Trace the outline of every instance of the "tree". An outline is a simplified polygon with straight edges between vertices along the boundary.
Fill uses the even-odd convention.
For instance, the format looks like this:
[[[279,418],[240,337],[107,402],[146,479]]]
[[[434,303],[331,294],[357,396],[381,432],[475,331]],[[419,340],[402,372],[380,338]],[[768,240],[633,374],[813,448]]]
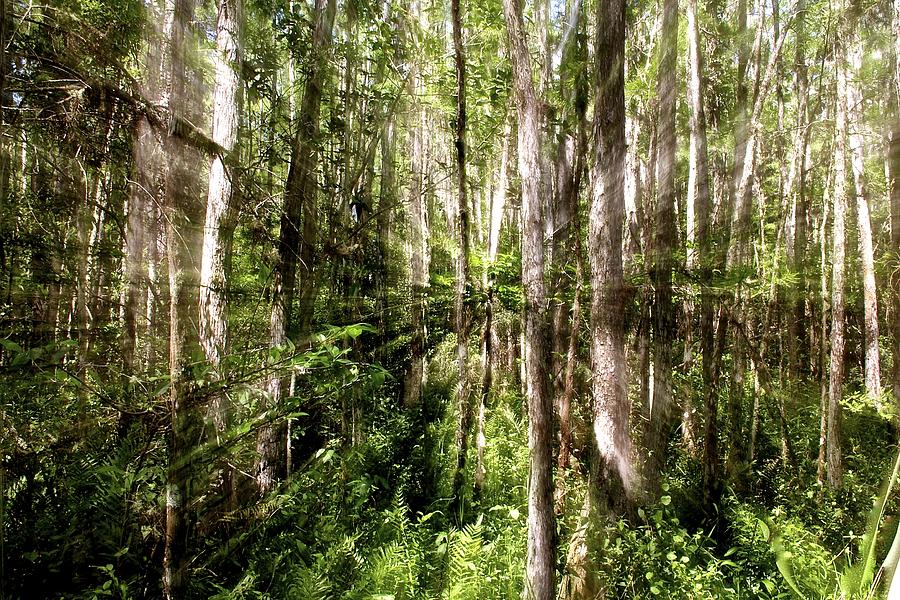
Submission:
[[[457,400],[458,420],[456,436],[457,459],[453,485],[453,498],[459,515],[463,514],[463,498],[462,493],[465,477],[465,469],[473,412],[470,396],[470,384],[468,370],[468,343],[470,319],[466,298],[471,285],[469,272],[470,230],[469,204],[467,199],[466,166],[466,71],[462,19],[459,0],[451,0],[454,58],[457,85],[456,128],[454,145],[456,152],[458,205],[456,229],[459,240],[456,273],[456,306],[457,363],[459,372],[457,388]]]
[[[861,77],[862,50],[857,21],[861,8],[857,2],[853,2],[846,11],[847,27],[845,46],[847,69],[845,80],[847,124],[848,131],[847,136],[855,198],[861,273],[863,285],[865,360],[865,383],[868,394],[880,406],[881,381],[878,315],[872,228],[864,168],[865,150],[863,142],[863,100],[859,85]]]
[[[214,371],[221,368],[222,359],[228,351],[227,306],[227,262],[231,253],[236,212],[235,204],[237,172],[226,165],[226,161],[232,161],[241,109],[240,83],[238,73],[241,63],[241,34],[242,0],[219,0],[216,30],[217,55],[212,140],[221,147],[220,153],[213,158],[210,170],[200,274],[200,304],[199,337],[207,360]],[[214,396],[213,418],[217,437],[224,435],[229,424],[228,399],[220,393]],[[222,474],[222,487],[225,494],[231,495],[231,475],[227,467]]]
[[[713,260],[710,216],[712,209],[709,180],[707,130],[704,96],[704,67],[697,4],[696,0],[688,0],[687,9],[688,57],[689,68],[688,87],[688,100],[690,107],[690,135],[689,176],[686,207],[688,224],[687,231],[688,248],[687,255],[687,268],[698,273],[700,285],[700,340],[703,369],[703,413],[705,422],[702,454],[704,504],[709,511],[718,499],[718,444],[716,380],[717,376],[714,334],[714,308],[710,290]]]
[[[648,462],[647,483],[654,494],[664,463],[669,430],[672,393],[672,345],[675,335],[675,308],[672,297],[672,275],[677,237],[675,206],[676,135],[675,131],[678,18],[678,0],[667,0],[663,5],[662,28],[660,39],[660,59],[657,91],[659,100],[657,175],[657,194],[655,213],[652,267],[651,276],[655,297],[653,316],[653,337],[654,383],[647,439]]]
[[[842,429],[841,425],[842,417],[841,398],[843,389],[844,369],[845,321],[845,224],[847,207],[846,190],[846,138],[847,134],[846,85],[847,72],[844,63],[845,40],[843,32],[837,41],[838,47],[836,66],[837,71],[836,126],[834,148],[834,178],[832,244],[831,322],[829,392],[826,447],[827,481],[832,488],[842,488],[843,476],[841,441]]]
[[[163,565],[163,596],[168,599],[182,598],[187,580],[187,570],[192,553],[194,515],[192,508],[197,480],[197,437],[200,430],[200,400],[196,384],[191,372],[193,356],[199,343],[196,321],[192,316],[198,304],[199,276],[193,257],[197,254],[202,207],[195,199],[196,181],[190,163],[197,158],[194,150],[188,147],[183,137],[176,134],[195,108],[189,99],[186,68],[187,28],[195,7],[193,0],[167,0],[164,27],[164,38],[167,43],[163,72],[168,80],[163,98],[169,119],[168,134],[165,139],[166,167],[164,183],[169,281],[169,402],[171,435],[169,443],[166,500],[166,529]]]
[[[504,0],[504,13],[507,26],[509,52],[512,65],[514,94],[518,117],[518,164],[521,183],[522,213],[522,280],[525,296],[524,357],[528,413],[529,467],[528,502],[528,534],[525,585],[525,597],[529,600],[551,600],[555,594],[555,516],[553,511],[552,452],[552,407],[547,378],[546,318],[543,245],[543,219],[541,194],[541,108],[536,95],[521,5],[518,0]]]
[[[893,396],[896,405],[900,406],[900,292],[900,268],[897,268],[900,257],[900,0],[893,0],[893,30],[895,41],[894,82],[895,90],[894,107],[895,111],[893,124],[889,132],[889,176],[891,231],[891,248],[894,255],[895,263],[890,282],[890,288],[893,292],[892,317],[893,356],[892,377]]]
[[[319,118],[320,104],[327,68],[327,54],[331,42],[335,11],[335,0],[317,0],[315,28],[313,34],[311,69],[305,87],[284,195],[284,206],[282,215],[277,260],[274,271],[270,328],[270,342],[273,347],[282,346],[295,335],[291,313],[295,294],[298,259],[302,264],[301,287],[313,288],[312,274],[317,222],[317,197],[316,170],[319,150],[316,141],[320,127]],[[276,370],[267,383],[268,407],[272,412],[271,421],[260,429],[257,441],[256,484],[261,495],[268,493],[286,470],[283,452],[286,429],[277,423],[277,412],[284,393],[284,382],[282,374]],[[308,298],[301,302],[301,313],[297,319],[301,325],[308,323],[310,306]]]

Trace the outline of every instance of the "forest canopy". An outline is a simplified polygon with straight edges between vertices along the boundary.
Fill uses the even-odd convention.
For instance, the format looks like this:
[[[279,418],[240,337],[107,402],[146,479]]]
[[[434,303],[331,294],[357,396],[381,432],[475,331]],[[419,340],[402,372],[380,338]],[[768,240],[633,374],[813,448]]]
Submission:
[[[0,598],[203,598],[591,600],[621,598],[899,598],[900,430],[900,0],[251,0],[0,0]]]

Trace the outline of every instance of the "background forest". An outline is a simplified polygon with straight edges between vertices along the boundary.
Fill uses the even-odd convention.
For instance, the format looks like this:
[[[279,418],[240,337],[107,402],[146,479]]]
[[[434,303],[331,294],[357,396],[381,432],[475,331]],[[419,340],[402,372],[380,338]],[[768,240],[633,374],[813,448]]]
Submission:
[[[900,0],[534,0],[0,0],[0,599],[41,598],[556,599],[563,598],[900,598],[893,576],[900,554],[897,435],[900,411]]]

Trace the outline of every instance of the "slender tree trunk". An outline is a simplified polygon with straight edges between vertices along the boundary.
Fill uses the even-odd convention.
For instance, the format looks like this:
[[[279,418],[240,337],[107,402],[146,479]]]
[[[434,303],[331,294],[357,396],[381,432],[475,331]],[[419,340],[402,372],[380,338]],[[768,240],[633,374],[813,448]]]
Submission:
[[[185,65],[187,27],[193,17],[194,0],[167,0],[164,35],[169,48],[166,55],[168,84],[164,98],[170,121],[169,134],[165,140],[166,163],[165,186],[166,233],[168,249],[169,305],[169,358],[171,430],[167,477],[166,528],[163,567],[163,596],[168,599],[179,599],[185,595],[193,536],[193,510],[198,438],[201,427],[196,385],[191,373],[192,357],[198,346],[198,334],[193,316],[198,305],[199,279],[194,257],[199,249],[201,207],[194,195],[197,187],[191,164],[197,157],[180,136],[174,135],[179,120],[184,118],[192,108],[186,95],[187,75]]]
[[[718,501],[718,445],[717,414],[718,410],[715,367],[714,316],[714,306],[710,288],[714,261],[710,221],[712,210],[709,182],[707,130],[704,95],[704,66],[701,45],[697,0],[688,0],[687,11],[688,56],[689,60],[688,99],[691,108],[689,122],[691,135],[690,142],[688,196],[688,269],[698,273],[700,285],[700,340],[702,359],[704,432],[702,462],[703,468],[703,489],[704,505],[709,512]]]
[[[495,377],[494,370],[500,367],[498,358],[500,338],[494,316],[497,307],[494,295],[495,279],[489,268],[485,270],[483,284],[487,294],[485,306],[485,319],[482,346],[482,382],[476,434],[477,462],[475,478],[475,486],[476,498],[482,494],[487,473],[484,458],[486,439],[484,431],[487,405],[491,388]],[[506,119],[496,188],[491,192],[488,220],[486,246],[488,263],[491,267],[495,264],[499,248],[499,236],[503,221],[507,182],[506,172],[509,155],[510,121]]]
[[[819,337],[820,341],[816,354],[818,380],[820,391],[820,423],[817,465],[817,481],[822,491],[826,482],[828,414],[828,379],[825,375],[827,350],[825,341],[828,337],[828,331],[829,313],[828,308],[829,296],[828,279],[827,224],[834,187],[832,180],[834,172],[830,164],[825,181],[823,202],[821,216],[818,224],[819,256],[820,265],[819,297],[820,303]]]
[[[298,254],[302,264],[300,286],[303,291],[315,286],[312,280],[312,254],[314,250],[317,221],[317,179],[319,116],[335,12],[335,0],[316,0],[316,19],[313,37],[311,68],[306,84],[287,178],[278,249],[278,256],[274,271],[272,309],[270,323],[270,343],[273,347],[282,346],[295,335],[291,314],[297,279]],[[260,495],[264,495],[273,489],[275,483],[284,473],[285,427],[275,422],[268,422],[260,430],[257,438],[256,483]],[[267,408],[275,414],[279,409],[285,383],[281,373],[276,371],[267,382]],[[300,299],[300,313],[298,321],[303,332],[308,331],[310,304],[308,295]],[[301,232],[301,213],[303,219]]]
[[[892,301],[892,336],[893,340],[892,353],[892,387],[895,410],[900,406],[900,0],[893,0],[893,32],[895,45],[894,80],[894,118],[889,131],[888,162],[891,226],[891,249],[894,259],[891,271],[890,286]]]
[[[236,173],[228,163],[234,160],[232,154],[236,142],[241,104],[241,86],[238,74],[241,63],[242,0],[219,0],[216,33],[217,46],[213,110],[212,141],[219,146],[222,154],[214,157],[210,169],[200,273],[200,311],[199,328],[200,342],[215,377],[222,377],[220,370],[223,357],[228,353],[227,307],[228,263],[230,259],[236,213]],[[231,419],[227,396],[220,391],[212,396],[213,434],[218,444],[222,443]],[[220,487],[228,509],[234,505],[231,469],[223,464],[220,468]]]
[[[672,346],[675,335],[675,308],[672,298],[672,275],[677,238],[675,204],[675,175],[676,143],[675,128],[678,19],[678,0],[664,0],[660,43],[660,61],[657,94],[659,101],[657,177],[657,199],[655,209],[654,236],[651,278],[655,296],[653,315],[653,364],[654,384],[646,442],[648,457],[645,482],[652,496],[656,495],[660,478],[665,462],[666,449],[671,422],[672,378]]]
[[[792,245],[788,253],[790,261],[789,266],[797,274],[799,289],[791,298],[794,309],[788,325],[788,349],[787,376],[794,381],[799,375],[799,349],[806,334],[806,313],[805,308],[807,284],[805,265],[806,261],[807,227],[809,207],[806,190],[807,175],[808,117],[808,80],[804,49],[806,37],[805,22],[806,0],[799,0],[796,9],[799,16],[795,23],[796,48],[795,53],[793,94],[796,104],[796,126],[793,137],[791,154],[792,158],[787,187],[792,199],[791,220],[793,230]]]
[[[865,361],[865,381],[867,394],[880,408],[881,379],[879,345],[879,332],[873,244],[868,195],[864,169],[863,115],[864,109],[862,95],[857,82],[861,77],[862,49],[858,26],[858,7],[854,1],[847,17],[849,31],[846,48],[847,71],[845,75],[849,153],[854,185],[861,273],[863,286]]]
[[[518,117],[518,156],[522,203],[522,279],[525,292],[525,356],[530,460],[528,490],[528,533],[525,584],[525,600],[552,600],[555,596],[555,516],[553,510],[552,420],[553,416],[547,378],[546,317],[546,295],[544,282],[543,225],[540,158],[541,152],[541,106],[536,95],[520,0],[504,0],[504,9],[513,75],[513,84]]]
[[[455,148],[456,152],[458,205],[456,230],[460,242],[456,268],[456,319],[458,379],[457,386],[457,402],[458,418],[456,436],[457,460],[453,483],[453,502],[458,518],[462,519],[464,498],[462,494],[465,478],[465,470],[473,412],[470,396],[470,385],[468,359],[469,316],[466,298],[470,287],[469,274],[470,222],[466,183],[466,69],[460,0],[451,0],[451,11],[457,88],[456,127]]]
[[[891,230],[891,248],[894,258],[893,267],[891,271],[890,287],[892,299],[892,336],[893,340],[892,353],[893,357],[892,380],[892,389],[895,406],[900,407],[900,108],[889,133],[889,171]],[[896,17],[900,28],[900,0],[895,3]]]
[[[832,262],[831,348],[826,450],[827,464],[827,482],[833,488],[842,488],[843,476],[841,440],[841,425],[842,415],[841,402],[844,372],[845,296],[844,284],[845,268],[845,225],[847,206],[846,189],[846,139],[848,126],[846,108],[846,69],[844,63],[843,40],[838,40],[837,77],[835,148],[835,172],[833,197]]]
[[[642,251],[641,237],[642,233],[643,218],[641,205],[643,197],[643,183],[641,175],[641,161],[639,151],[640,125],[640,118],[636,115],[632,117],[626,115],[626,142],[627,146],[626,157],[625,192],[625,240],[623,263],[623,270],[627,277],[637,275],[636,270],[635,259]]]

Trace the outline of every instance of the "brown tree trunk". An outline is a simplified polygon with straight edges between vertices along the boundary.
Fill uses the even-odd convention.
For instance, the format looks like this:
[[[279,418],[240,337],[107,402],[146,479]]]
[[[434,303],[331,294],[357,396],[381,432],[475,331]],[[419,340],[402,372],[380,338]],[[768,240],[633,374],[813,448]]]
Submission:
[[[464,499],[462,494],[473,413],[472,403],[470,399],[470,385],[468,361],[469,309],[466,300],[470,285],[469,276],[470,222],[466,183],[466,71],[460,0],[451,0],[451,14],[457,89],[456,126],[454,146],[456,151],[458,204],[456,232],[460,243],[456,266],[456,301],[455,305],[456,319],[458,379],[457,386],[457,406],[458,416],[456,436],[456,446],[457,458],[453,482],[453,503],[458,519],[462,520]]]
[[[296,335],[291,313],[297,280],[298,254],[302,266],[300,286],[303,291],[313,288],[312,274],[317,222],[317,191],[316,168],[318,160],[318,138],[320,104],[335,13],[335,0],[317,0],[310,72],[306,84],[287,178],[276,265],[274,271],[272,307],[270,323],[270,344],[274,347],[281,346]],[[260,495],[268,494],[285,471],[286,430],[273,416],[279,410],[285,384],[282,374],[276,370],[267,383],[267,409],[273,413],[269,420],[258,432],[255,472],[256,485]],[[308,295],[301,298],[298,322],[302,332],[308,331],[311,306]]]
[[[528,532],[525,583],[525,600],[552,600],[555,596],[555,517],[553,509],[552,420],[552,404],[547,380],[546,315],[546,295],[544,282],[543,225],[540,158],[541,152],[541,106],[535,92],[532,69],[520,0],[504,0],[504,11],[508,34],[509,52],[512,64],[514,93],[518,116],[518,157],[522,203],[522,278],[525,294],[525,354],[530,462],[528,488]]]
[[[864,110],[862,93],[857,82],[861,79],[862,57],[862,44],[858,29],[859,7],[856,1],[845,12],[848,30],[846,44],[847,71],[845,75],[846,95],[846,112],[850,161],[853,178],[857,221],[861,276],[863,284],[865,358],[864,362],[866,391],[880,408],[881,381],[878,314],[872,229],[864,168],[863,116]]]
[[[171,434],[169,441],[166,505],[166,527],[163,566],[163,596],[173,600],[185,596],[193,534],[193,505],[197,474],[195,465],[197,444],[200,431],[200,410],[196,386],[191,372],[192,356],[198,347],[195,313],[198,303],[199,277],[194,257],[198,254],[202,207],[196,200],[197,184],[192,167],[198,156],[180,136],[174,135],[178,122],[196,108],[187,99],[186,46],[187,29],[194,11],[194,0],[167,0],[163,40],[169,45],[163,72],[169,79],[164,98],[170,121],[169,134],[165,140],[166,163],[165,184],[166,236],[168,248],[169,308],[169,357]]]
[[[628,511],[638,487],[633,466],[629,422],[630,408],[627,395],[623,302],[624,288],[622,246],[624,216],[625,134],[624,63],[625,37],[625,1],[614,1],[597,4],[597,33],[595,84],[598,90],[593,124],[595,145],[588,233],[591,291],[590,334],[594,446],[587,493],[579,527],[570,543],[562,595],[573,600],[601,598],[607,596],[598,578],[596,558],[608,520]]]
[[[799,350],[806,333],[806,313],[805,308],[807,284],[805,271],[807,236],[807,226],[809,207],[806,190],[807,148],[809,138],[808,127],[808,80],[804,49],[806,37],[804,17],[795,21],[796,50],[794,65],[794,74],[793,95],[795,99],[797,119],[792,144],[792,157],[787,187],[792,201],[791,217],[792,235],[786,243],[793,244],[788,248],[789,266],[797,275],[799,283],[799,291],[789,297],[793,306],[793,316],[789,317],[787,374],[789,378],[794,379],[799,375]],[[799,0],[796,14],[805,15],[806,9],[806,0]]]
[[[891,230],[891,248],[894,258],[893,267],[891,271],[890,287],[892,299],[892,336],[893,340],[892,353],[893,357],[892,376],[892,388],[895,407],[900,407],[900,116],[896,115],[889,134],[889,171]],[[900,27],[900,0],[895,2],[897,22]]]
[[[828,305],[829,299],[828,276],[827,225],[832,196],[835,188],[833,182],[834,173],[833,162],[829,166],[825,181],[822,211],[817,229],[818,234],[820,271],[819,291],[820,319],[818,324],[820,341],[816,354],[818,380],[820,391],[820,421],[817,463],[817,483],[822,491],[826,482],[828,414],[829,399],[828,388],[829,380],[825,375],[827,350],[825,341],[828,337],[828,326],[829,316]]]
[[[200,343],[215,378],[224,376],[220,371],[222,360],[228,351],[227,308],[228,263],[230,259],[236,213],[235,183],[238,173],[229,165],[235,159],[231,155],[237,136],[241,103],[241,87],[238,73],[241,63],[242,0],[219,0],[216,31],[217,48],[213,110],[212,141],[219,146],[221,154],[214,157],[210,169],[200,274],[200,312],[199,327]],[[213,436],[218,444],[222,444],[229,425],[231,412],[226,395],[220,391],[212,395]],[[234,501],[231,469],[221,464],[219,483],[227,508],[233,507]]]
[[[891,228],[891,248],[894,258],[893,268],[891,269],[890,288],[892,300],[892,336],[893,340],[892,353],[892,387],[895,410],[900,406],[900,0],[893,0],[893,31],[895,46],[894,81],[894,120],[889,131],[888,158]]]
[[[689,221],[692,226],[688,226],[688,270],[698,272],[700,285],[700,341],[702,358],[704,431],[702,460],[703,470],[703,491],[704,505],[709,512],[718,501],[719,495],[718,438],[717,415],[716,364],[714,334],[714,306],[710,288],[714,261],[711,231],[711,222],[712,205],[710,193],[703,71],[704,67],[701,45],[697,0],[688,0],[687,13],[689,71],[688,84],[688,99],[690,106],[690,161],[687,209]]]
[[[844,63],[843,40],[838,40],[837,75],[835,150],[835,173],[833,198],[832,263],[831,348],[826,447],[827,482],[833,489],[842,487],[842,476],[841,423],[842,415],[841,402],[844,372],[845,296],[844,284],[845,268],[845,224],[847,207],[845,162],[846,156],[847,117],[845,102],[847,72]]]
[[[675,308],[672,298],[672,276],[677,238],[675,204],[675,176],[676,142],[675,128],[678,19],[678,0],[665,0],[663,7],[662,29],[660,39],[660,61],[657,94],[659,101],[657,175],[657,199],[656,203],[651,277],[655,298],[653,310],[653,371],[654,377],[653,394],[645,444],[648,455],[645,482],[652,497],[656,495],[665,460],[666,449],[671,423],[672,377],[672,346],[675,335]]]

